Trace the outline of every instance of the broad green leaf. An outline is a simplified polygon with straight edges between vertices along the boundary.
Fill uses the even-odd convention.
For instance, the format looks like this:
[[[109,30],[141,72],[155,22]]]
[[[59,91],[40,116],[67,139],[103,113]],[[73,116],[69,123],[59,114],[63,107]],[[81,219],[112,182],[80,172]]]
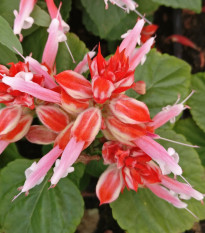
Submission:
[[[118,7],[109,3],[109,7],[106,11],[104,1],[98,0],[80,0],[85,10],[83,10],[83,21],[88,31],[92,31],[92,33],[104,39],[113,40],[119,40],[121,35],[124,34],[127,30],[132,28],[136,22],[136,20],[138,17],[136,13],[132,12],[128,14]],[[137,1],[139,5],[138,11],[142,13],[148,13],[154,11],[158,6],[158,4],[152,2],[154,1],[147,0],[143,1]]]
[[[182,99],[188,94],[190,79],[190,66],[185,62],[175,57],[165,54],[162,55],[155,50],[151,50],[147,56],[146,62],[142,65],[139,64],[135,72],[135,81],[141,80],[145,81],[146,85],[146,94],[140,96],[132,90],[127,91],[127,94],[132,97],[137,98],[142,101],[146,103],[148,106],[152,116],[161,110],[165,106],[174,104],[177,99],[179,93]]]
[[[76,62],[77,63],[73,63],[72,59],[69,52],[68,51],[66,46],[63,42],[59,44],[59,48],[56,60],[57,73],[70,69],[74,69],[77,64],[82,60],[84,56],[88,51],[88,50],[83,42],[73,33],[68,33],[67,38],[67,42],[69,46],[74,58]]]
[[[137,193],[133,191],[129,191],[125,190],[116,201],[111,204],[113,214],[114,218],[118,221],[119,225],[129,233],[154,233],[158,232],[163,233],[176,233],[184,231],[191,228],[196,220],[193,216],[184,209],[178,209],[165,201],[157,197],[149,190],[140,188]],[[172,147],[176,149],[180,156],[180,164],[184,172],[183,176],[192,184],[194,188],[204,193],[205,191],[205,182],[204,169],[201,165],[200,160],[196,152],[193,148],[186,147],[166,142],[162,144],[166,147],[164,148]],[[205,219],[205,208],[199,201],[191,200],[186,202],[189,203],[188,208],[192,211],[201,219]],[[182,142],[186,142],[185,137],[178,135],[173,131],[167,131],[161,130],[157,132],[162,136]]]
[[[0,64],[2,64],[6,65],[11,62],[17,63],[18,61],[18,60],[15,54],[5,46],[1,44],[0,45]]]
[[[196,149],[196,150],[199,155],[203,165],[205,166],[205,132],[202,131],[191,118],[186,119],[180,120],[175,124],[174,129],[177,133],[183,134],[189,142],[190,142],[194,145],[198,145],[200,147]]]
[[[162,5],[169,6],[175,8],[184,8],[192,10],[198,13],[200,13],[202,5],[202,1],[200,0],[152,0],[152,1]]]
[[[105,6],[104,1],[98,0],[81,0],[82,4],[85,9],[83,13],[85,12],[87,15],[85,19],[84,17],[84,23],[88,31],[92,31],[92,33],[99,36],[104,39],[114,40],[119,39],[120,39],[121,34],[125,33],[127,30],[132,28],[136,22],[137,17],[135,13],[126,14],[123,10],[117,7],[110,4],[108,10],[105,10]],[[86,18],[88,19],[88,23],[87,24]],[[89,26],[93,24],[95,24],[91,27]],[[97,30],[94,29],[97,28]]]
[[[77,186],[79,187],[81,178],[83,177],[85,169],[85,165],[84,164],[79,162],[80,163],[76,163],[72,166],[74,167],[74,172],[73,172],[69,174],[68,173],[68,178]]]
[[[192,97],[190,99],[188,103],[191,108],[191,113],[197,125],[205,132],[205,106],[205,73],[199,73],[191,76],[191,86],[193,90],[197,90],[196,91]]]
[[[60,232],[73,233],[78,225],[83,214],[83,201],[79,191],[73,183],[67,179],[62,179],[54,189],[48,190],[49,184],[48,180],[50,179],[51,174],[48,175],[40,185],[31,190],[28,196],[26,198],[23,194],[14,201],[16,202],[11,202],[12,198],[19,191],[15,190],[24,183],[25,178],[24,173],[25,169],[31,165],[32,161],[20,159],[10,163],[0,172],[0,185],[1,189],[0,194],[0,224],[2,228],[1,232],[12,233],[20,233],[24,232],[35,233],[58,233]]]
[[[34,20],[34,24],[39,25],[37,26],[48,27],[50,23],[50,17],[48,13],[43,10],[37,5],[35,5],[34,9],[31,14],[31,18],[32,16]]]
[[[13,48],[13,47],[17,49],[20,53],[23,53],[22,47],[18,39],[14,34],[8,22],[1,16],[0,17],[0,43],[5,46],[12,51],[16,53],[16,52]]]
[[[14,15],[13,11],[19,9],[19,4],[20,0],[1,0],[0,3],[0,15],[3,17],[9,22],[10,26],[13,26],[14,20]]]
[[[99,177],[103,171],[107,168],[107,166],[103,164],[103,159],[98,160],[100,161],[91,161],[87,164],[86,169],[86,173],[87,173],[92,176],[97,177]]]
[[[15,143],[10,143],[12,144],[9,144],[7,148],[5,150],[0,156],[0,168],[4,167],[5,166],[10,162],[16,159],[24,158],[19,154],[19,153]]]
[[[41,62],[42,56],[47,39],[48,35],[46,28],[39,28],[27,37],[24,38],[23,43],[24,50],[25,56],[30,55],[30,53],[32,53],[32,57]]]

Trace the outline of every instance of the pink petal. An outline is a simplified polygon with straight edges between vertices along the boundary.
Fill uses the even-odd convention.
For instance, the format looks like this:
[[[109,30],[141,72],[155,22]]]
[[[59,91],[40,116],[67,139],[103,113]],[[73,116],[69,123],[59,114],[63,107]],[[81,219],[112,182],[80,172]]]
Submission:
[[[63,154],[62,155],[59,166],[55,169],[53,176],[51,178],[51,183],[52,185],[56,185],[58,183],[61,178],[65,177],[65,175],[68,171],[68,170],[77,159],[81,152],[83,148],[84,144],[84,142],[82,141],[77,142],[75,138],[73,136],[69,142],[64,150]]]
[[[182,174],[182,170],[181,168],[176,162],[168,153],[162,146],[149,137],[147,136],[140,136],[142,137],[138,137],[134,142],[136,145],[148,155],[160,165],[163,166],[164,166],[165,163],[169,169],[175,174],[177,175],[181,175]]]
[[[169,121],[173,118],[179,115],[184,109],[184,108],[183,104],[179,104],[175,105],[170,107],[170,108],[163,110],[157,114],[156,114],[152,120],[152,121],[149,125],[155,129],[159,128],[160,127]]]
[[[36,169],[33,173],[30,174],[30,175],[26,180],[23,186],[22,191],[22,192],[26,192],[32,188],[38,183],[41,178],[45,176],[56,160],[60,155],[62,152],[62,150],[57,146],[56,146],[48,153],[41,158],[37,164]]]
[[[169,189],[179,194],[184,194],[188,196],[192,197],[198,200],[203,200],[204,197],[203,194],[202,194],[194,189],[189,185],[184,183],[179,182],[176,180],[172,179],[167,176],[162,176],[162,184]]]
[[[42,145],[47,145],[53,143],[57,136],[58,135],[44,126],[42,125],[32,125],[29,130],[26,136],[26,138],[29,142]]]
[[[48,72],[43,69],[47,67],[44,67],[36,60],[31,57],[26,57],[25,59],[25,63],[27,63],[28,61],[30,71],[35,74],[42,75],[45,79],[45,87],[49,88],[50,89],[57,87],[57,85],[54,80],[48,73]]]
[[[14,34],[20,34],[22,29],[23,28],[26,21],[29,17],[29,16],[32,11],[37,0],[22,0],[20,1],[19,14],[16,10],[15,12],[16,16],[14,23],[14,30],[13,28]],[[29,26],[30,27],[32,26],[32,22]]]
[[[31,81],[26,81],[20,78],[13,77],[9,77],[5,76],[2,80],[2,82],[10,86],[14,90],[18,90],[25,93],[29,94],[39,99],[50,102],[55,103],[60,103],[60,94],[51,90],[44,88],[39,85],[38,84]]]
[[[152,45],[153,45],[154,41],[154,38],[151,38],[145,42],[135,53],[132,57],[130,61],[130,69],[133,70],[135,69],[144,57],[150,50]]]
[[[74,71],[80,74],[84,73],[85,72],[89,69],[88,65],[88,61],[87,57],[89,56],[91,59],[96,53],[93,51],[91,51],[87,53],[84,57],[82,61],[80,62],[79,63],[75,68]]]
[[[125,48],[125,54],[130,57],[140,38],[140,34],[145,22],[142,18],[141,20],[138,20],[136,24],[132,30],[126,37],[122,42],[119,48],[120,52],[122,52]]]
[[[173,205],[178,208],[186,208],[187,206],[187,204],[179,200],[179,198],[178,198],[169,192],[168,190],[161,186],[157,184],[146,184],[147,187],[157,196],[165,200]]]
[[[58,19],[56,19],[54,18],[51,22],[51,23],[48,30],[49,32],[48,38],[45,46],[42,58],[42,63],[44,63],[49,66],[48,67],[52,69],[54,65],[56,57],[58,50],[58,42],[59,44],[58,37],[58,31],[59,23]]]
[[[96,194],[100,201],[100,204],[110,203],[116,200],[118,197],[123,187],[123,181],[121,171],[120,169],[117,169],[116,165],[110,165],[103,173],[100,177],[97,184],[96,189]]]

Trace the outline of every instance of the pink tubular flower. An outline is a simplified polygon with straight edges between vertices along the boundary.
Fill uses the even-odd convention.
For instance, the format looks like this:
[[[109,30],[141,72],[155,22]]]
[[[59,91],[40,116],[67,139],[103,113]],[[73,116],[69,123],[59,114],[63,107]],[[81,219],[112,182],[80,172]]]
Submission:
[[[186,208],[187,204],[181,201],[180,199],[193,197],[198,200],[203,200],[203,195],[197,191],[193,189],[190,185],[179,182],[176,180],[162,174],[160,169],[151,159],[148,155],[137,147],[126,147],[121,144],[117,142],[109,141],[104,144],[103,147],[102,154],[104,159],[104,163],[109,165],[108,167],[100,177],[96,188],[96,192],[101,204],[105,203],[109,203],[117,199],[121,191],[126,187],[133,190],[137,191],[139,187],[149,188],[154,194],[174,205],[175,207],[180,208]]]
[[[27,29],[31,27],[34,21],[32,17],[30,17],[30,15],[34,7],[37,0],[21,0],[20,3],[19,10],[19,14],[15,9],[14,12],[15,18],[13,32],[14,30],[14,34],[19,34],[20,36],[20,40],[22,40],[21,30],[23,29]]]

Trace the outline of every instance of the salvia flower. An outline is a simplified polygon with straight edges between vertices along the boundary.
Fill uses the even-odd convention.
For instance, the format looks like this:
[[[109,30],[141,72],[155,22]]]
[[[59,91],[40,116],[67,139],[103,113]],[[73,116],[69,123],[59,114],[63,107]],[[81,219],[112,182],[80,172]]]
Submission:
[[[30,16],[31,12],[32,12],[36,2],[38,1],[36,0],[21,0],[20,3],[19,8],[19,12],[16,11],[18,10],[14,10],[15,19],[14,24],[14,29],[13,27],[14,34],[18,34],[20,36],[20,40],[24,39],[21,33],[22,28],[23,29],[27,29],[31,27],[34,21],[35,20],[31,17]]]
[[[170,203],[178,208],[186,208],[187,204],[180,199],[188,199],[192,197],[198,200],[203,200],[203,195],[199,192],[194,189],[189,185],[178,181],[167,176],[162,174],[161,170],[146,153],[137,147],[133,147],[125,146],[118,142],[110,141],[103,144],[102,154],[105,164],[109,165],[108,167],[100,177],[96,189],[96,193],[99,199],[101,204],[106,203],[112,202],[117,199],[120,193],[125,188],[133,190],[137,192],[138,188],[147,188],[151,190],[154,194]]]

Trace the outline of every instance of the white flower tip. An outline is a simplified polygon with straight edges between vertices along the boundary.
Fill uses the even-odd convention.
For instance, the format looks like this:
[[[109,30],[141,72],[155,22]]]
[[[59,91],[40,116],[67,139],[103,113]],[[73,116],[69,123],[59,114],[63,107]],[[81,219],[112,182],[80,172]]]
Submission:
[[[14,196],[14,199],[13,197],[12,202],[18,198],[23,192],[21,191],[18,195]]]

